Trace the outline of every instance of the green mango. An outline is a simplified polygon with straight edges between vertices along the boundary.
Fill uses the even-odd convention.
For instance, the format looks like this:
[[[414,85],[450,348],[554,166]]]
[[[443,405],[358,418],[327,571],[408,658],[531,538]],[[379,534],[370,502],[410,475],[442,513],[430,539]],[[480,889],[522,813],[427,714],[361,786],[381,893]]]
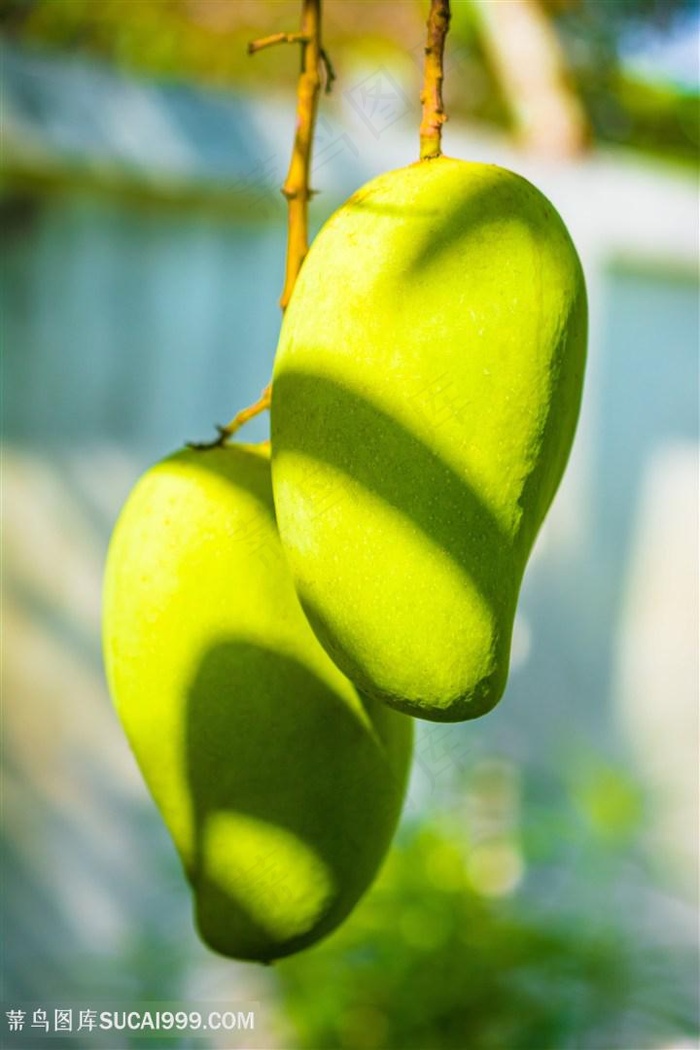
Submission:
[[[414,716],[439,721],[459,721],[482,715],[496,705],[506,685],[514,613],[528,555],[563,473],[573,439],[580,404],[586,352],[587,308],[583,273],[573,243],[552,204],[524,178],[495,166],[439,157],[379,176],[360,190],[326,223],[310,248],[284,319],[273,375],[271,422],[273,488],[280,534],[301,602],[318,638],[339,667],[364,692]]]
[[[118,520],[108,554],[104,590],[104,651],[109,688],[139,765],[173,839],[193,889],[197,924],[203,940],[215,951],[235,958],[268,962],[312,944],[342,922],[373,879],[387,849],[399,817],[411,755],[411,720],[358,693],[319,646],[299,606],[277,534],[271,490],[269,453],[258,447],[237,446],[206,451],[183,450],[153,467],[138,481]]]

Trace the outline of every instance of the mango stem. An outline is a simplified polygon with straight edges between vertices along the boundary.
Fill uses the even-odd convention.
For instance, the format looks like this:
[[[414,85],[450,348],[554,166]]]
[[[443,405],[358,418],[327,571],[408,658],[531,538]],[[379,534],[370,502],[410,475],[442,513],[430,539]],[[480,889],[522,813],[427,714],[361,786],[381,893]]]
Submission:
[[[321,83],[320,68],[323,61],[321,42],[321,0],[303,0],[301,30],[301,70],[297,91],[297,116],[296,129],[290,165],[282,190],[288,204],[288,231],[285,280],[280,303],[283,312],[288,304],[296,279],[308,250],[308,202],[311,196],[310,177],[314,126]],[[326,82],[330,83],[332,71],[325,58]]]
[[[430,10],[427,22],[428,31],[425,52],[424,75],[423,86],[420,97],[422,105],[422,119],[419,131],[420,149],[420,160],[427,160],[439,157],[442,153],[441,142],[442,126],[448,118],[445,112],[442,95],[442,87],[444,76],[444,47],[450,21],[450,0],[431,0]]]
[[[268,384],[257,401],[251,405],[239,411],[233,419],[226,425],[216,425],[217,437],[208,442],[189,442],[188,447],[196,451],[203,451],[219,447],[224,447],[231,438],[245,423],[259,415],[270,407],[271,391],[271,384]]]
[[[282,43],[297,43],[301,45],[301,69],[297,89],[296,129],[289,169],[281,191],[288,203],[288,227],[284,285],[279,305],[284,313],[299,272],[308,251],[308,203],[314,191],[310,187],[310,176],[314,130],[323,69],[323,85],[326,93],[330,92],[335,74],[328,56],[321,44],[321,0],[302,0],[301,30],[296,33],[279,33],[251,42],[248,46],[248,54]],[[268,385],[253,405],[243,409],[225,426],[216,425],[218,436],[210,442],[189,443],[190,449],[203,450],[224,446],[243,425],[269,408],[271,399],[271,384]]]

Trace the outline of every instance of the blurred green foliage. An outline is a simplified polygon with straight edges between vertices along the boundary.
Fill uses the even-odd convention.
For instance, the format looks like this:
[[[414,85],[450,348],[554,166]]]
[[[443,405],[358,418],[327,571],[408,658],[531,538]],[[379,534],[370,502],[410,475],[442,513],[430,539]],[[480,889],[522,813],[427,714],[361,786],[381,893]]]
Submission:
[[[250,39],[295,29],[299,18],[299,0],[257,0],[233,3],[226,0],[99,0],[0,0],[0,30],[8,37],[34,45],[92,54],[134,71],[168,79],[187,79],[218,87],[236,86],[249,90],[289,89],[293,85],[299,58],[294,48],[276,48],[274,54],[248,58],[247,45]],[[651,84],[625,70],[619,56],[623,34],[651,28],[661,33],[696,8],[692,0],[545,0],[542,5],[556,28],[572,79],[585,105],[596,138],[694,162],[698,151],[698,94],[667,83]],[[357,0],[329,1],[325,10],[325,38],[341,82],[360,54],[380,61],[403,60],[410,54],[419,64],[427,3],[422,0],[371,4]],[[509,126],[510,117],[479,31],[478,16],[467,0],[454,4],[448,51],[449,110],[454,115]]]
[[[548,886],[554,900],[521,889],[511,894],[491,894],[475,889],[470,860],[476,848],[456,810],[430,823],[407,825],[377,884],[340,931],[319,947],[277,966],[284,1005],[304,1050],[343,1048],[353,1050],[551,1050],[580,1046],[639,1050],[694,1033],[693,963],[679,952],[672,962],[662,947],[651,947],[635,931],[635,914],[618,910],[617,920],[586,897],[589,877],[614,892],[615,878],[609,848],[620,799],[632,797],[636,790],[618,775],[618,793],[599,828],[580,832],[580,851],[565,886]],[[530,881],[547,887],[547,867],[534,867]],[[553,844],[550,808],[546,838]],[[631,815],[624,801],[625,822]]]

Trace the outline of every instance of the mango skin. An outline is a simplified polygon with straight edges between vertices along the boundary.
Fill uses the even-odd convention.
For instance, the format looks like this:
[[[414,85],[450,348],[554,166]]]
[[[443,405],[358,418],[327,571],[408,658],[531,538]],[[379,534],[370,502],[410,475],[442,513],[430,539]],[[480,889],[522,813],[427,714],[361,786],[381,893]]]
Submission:
[[[498,702],[506,686],[514,612],[528,555],[563,474],[575,431],[582,390],[587,338],[586,290],[580,262],[564,224],[548,200],[525,179],[496,166],[439,158],[381,175],[359,191],[323,226],[305,261],[284,320],[274,368],[271,419],[273,489],[281,538],[302,604],[321,644],[362,691],[414,716],[437,721],[459,721],[483,715]]]
[[[202,452],[183,450],[153,467],[136,484],[118,520],[109,549],[104,586],[104,650],[109,687],[142,773],[168,827],[194,891],[196,919],[202,939],[215,951],[235,958],[268,962],[312,944],[341,923],[371,882],[388,847],[400,813],[412,748],[412,721],[360,696],[319,646],[299,606],[277,534],[271,492],[269,454],[254,447],[238,446]]]

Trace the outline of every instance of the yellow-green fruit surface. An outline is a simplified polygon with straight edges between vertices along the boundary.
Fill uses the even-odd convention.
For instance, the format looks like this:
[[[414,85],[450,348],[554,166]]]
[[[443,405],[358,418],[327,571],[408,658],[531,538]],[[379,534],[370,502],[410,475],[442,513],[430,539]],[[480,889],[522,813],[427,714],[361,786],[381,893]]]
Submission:
[[[217,952],[241,959],[269,961],[308,946],[339,924],[369,885],[384,856],[399,817],[411,753],[411,720],[358,693],[319,646],[300,608],[278,538],[271,492],[269,454],[254,447],[239,446],[202,452],[182,451],[152,467],[137,484],[120,515],[109,550],[104,593],[104,646],[109,687],[136,758],[175,843],[194,892],[196,919],[202,938]]]
[[[496,704],[505,688],[516,602],[528,555],[564,470],[579,412],[586,348],[587,308],[582,268],[564,224],[549,201],[525,179],[495,166],[441,158],[384,174],[360,189],[327,223],[313,243],[287,309],[275,363],[271,409],[274,495],[281,537],[301,602],[318,637],[339,667],[365,692],[413,715],[439,721],[464,720],[484,714]]]

